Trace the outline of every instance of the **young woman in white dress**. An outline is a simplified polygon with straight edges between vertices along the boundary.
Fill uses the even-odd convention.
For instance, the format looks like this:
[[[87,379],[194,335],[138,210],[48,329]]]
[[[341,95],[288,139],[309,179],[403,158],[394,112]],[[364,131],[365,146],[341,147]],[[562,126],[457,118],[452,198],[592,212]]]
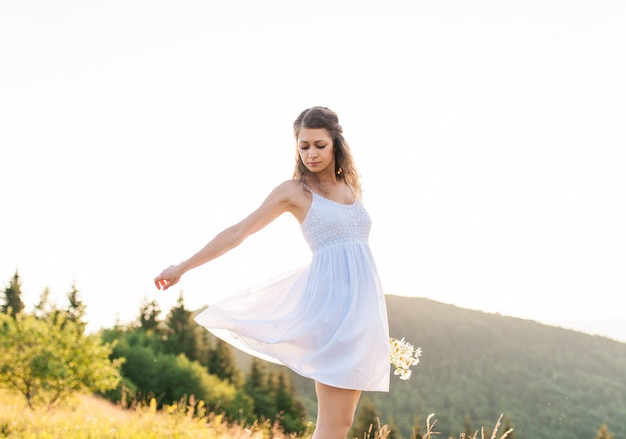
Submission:
[[[278,185],[254,212],[240,222],[221,232],[193,256],[177,265],[170,266],[154,279],[157,288],[165,290],[176,284],[184,273],[216,258],[242,243],[248,236],[262,229],[283,213],[290,212],[301,225],[302,231],[313,253],[312,264],[293,275],[260,289],[247,291],[214,304],[195,318],[197,322],[233,345],[256,356],[288,366],[298,373],[314,380],[318,403],[318,412],[314,439],[344,439],[350,430],[361,391],[388,391],[390,373],[387,313],[383,294],[368,243],[371,221],[361,202],[361,187],[358,173],[336,113],[324,107],[313,107],[302,112],[294,122],[294,133],[296,141],[296,163],[293,178]]]

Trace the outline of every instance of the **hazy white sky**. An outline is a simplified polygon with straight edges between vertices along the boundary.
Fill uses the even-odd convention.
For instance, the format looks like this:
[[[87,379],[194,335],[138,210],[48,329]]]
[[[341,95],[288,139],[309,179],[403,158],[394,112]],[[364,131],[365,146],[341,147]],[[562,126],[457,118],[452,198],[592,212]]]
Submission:
[[[219,231],[246,216],[278,184],[291,176],[295,151],[290,124],[302,109],[321,104],[337,111],[364,179],[364,202],[374,220],[371,243],[386,293],[430,298],[463,307],[511,315],[626,340],[622,303],[626,287],[626,25],[626,4],[622,1],[431,2],[411,1],[128,1],[3,1],[0,5],[0,278],[5,284],[19,268],[28,306],[32,306],[47,285],[60,303],[74,281],[84,296],[92,329],[135,319],[141,299],[156,297],[166,313],[182,288],[188,307],[197,307],[308,262],[310,255],[294,219],[284,216],[225,257],[188,274],[174,291],[157,293],[151,280],[166,266],[188,257]]]

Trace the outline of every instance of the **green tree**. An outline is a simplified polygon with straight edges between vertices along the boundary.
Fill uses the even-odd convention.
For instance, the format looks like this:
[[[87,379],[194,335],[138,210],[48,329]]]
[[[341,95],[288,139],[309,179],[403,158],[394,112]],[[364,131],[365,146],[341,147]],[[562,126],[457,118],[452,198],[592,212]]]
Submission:
[[[606,424],[602,424],[602,425],[598,431],[595,439],[614,439],[614,437],[613,433],[609,432]]]
[[[167,352],[175,354],[183,353],[189,360],[198,360],[198,356],[196,353],[196,325],[193,319],[191,311],[185,309],[183,293],[181,290],[178,298],[176,306],[172,307],[166,319],[167,332],[166,345]]]
[[[361,399],[359,406],[356,420],[350,434],[350,437],[369,438],[374,438],[379,429],[379,423],[380,415],[373,402],[368,396]]]
[[[237,386],[241,386],[242,382],[241,372],[239,370],[236,366],[235,360],[230,347],[227,343],[217,338],[215,348],[208,351],[208,362],[207,366],[209,373],[217,376],[221,379],[229,381]]]
[[[159,322],[158,318],[161,312],[161,310],[156,300],[149,301],[144,297],[142,304],[140,305],[139,318],[139,324],[140,328],[146,331],[151,330],[158,331]]]
[[[17,269],[14,275],[10,280],[9,285],[6,287],[3,293],[4,297],[4,303],[0,305],[0,312],[4,314],[10,314],[13,318],[20,313],[24,308],[24,304],[21,298],[22,294],[21,287],[21,282]]]
[[[112,350],[110,345],[102,343],[98,336],[85,336],[75,323],[60,317],[55,321],[39,319],[33,315],[20,314],[13,318],[5,314],[0,314],[0,386],[19,391],[26,399],[28,406],[32,408],[37,401],[51,406],[66,399],[76,392],[102,391],[117,386],[120,379],[119,368],[122,360],[110,361],[109,356]]]
[[[72,284],[71,289],[67,294],[68,304],[67,308],[64,310],[68,320],[73,323],[78,327],[81,332],[84,332],[87,323],[85,320],[86,310],[86,306],[82,300],[80,293],[75,284]]]
[[[305,432],[306,428],[305,419],[306,413],[304,407],[295,397],[295,389],[292,381],[287,376],[282,369],[277,375],[275,390],[275,403],[279,424],[286,433],[296,433],[301,434]]]
[[[121,368],[121,373],[124,381],[120,383],[121,387],[105,394],[105,396],[115,402],[119,402],[126,391],[132,400],[146,401],[159,390],[159,377],[156,372],[157,362],[165,361],[162,355],[162,342],[159,335],[152,331],[146,331],[136,328],[128,331],[112,330],[104,330],[101,337],[105,342],[114,343],[114,348],[111,355],[112,359],[125,358]],[[166,402],[171,402],[166,394]]]
[[[212,352],[214,348],[216,337],[203,327],[194,323],[195,327],[195,349],[197,360],[203,365],[209,369],[209,360]]]
[[[254,414],[258,420],[267,420],[274,421],[277,411],[275,403],[275,399],[272,395],[272,381],[268,373],[265,362],[255,357],[252,360],[249,373],[244,384],[244,392],[251,397],[254,403]]]
[[[259,390],[266,390],[267,386],[267,373],[265,365],[259,358],[253,357],[252,360],[249,373],[246,380],[245,387],[246,390],[254,391]]]

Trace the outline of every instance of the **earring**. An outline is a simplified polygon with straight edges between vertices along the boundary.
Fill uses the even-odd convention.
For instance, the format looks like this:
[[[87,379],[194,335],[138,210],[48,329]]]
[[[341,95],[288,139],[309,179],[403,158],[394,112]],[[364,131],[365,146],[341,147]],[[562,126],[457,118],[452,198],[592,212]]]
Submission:
[[[342,173],[342,169],[340,166],[337,171],[337,175],[340,175]]]

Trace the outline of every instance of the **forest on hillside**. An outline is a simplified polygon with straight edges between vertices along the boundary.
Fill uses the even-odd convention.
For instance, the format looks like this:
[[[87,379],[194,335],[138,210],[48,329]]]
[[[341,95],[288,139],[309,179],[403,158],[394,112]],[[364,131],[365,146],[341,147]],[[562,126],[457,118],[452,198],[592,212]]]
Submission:
[[[518,438],[573,439],[593,438],[600,425],[607,424],[618,437],[626,437],[626,345],[609,339],[544,325],[532,321],[464,309],[424,299],[395,296],[387,296],[391,336],[404,336],[423,347],[423,358],[413,378],[407,382],[393,382],[389,395],[376,395],[373,399],[382,414],[394,418],[397,423],[417,414],[423,418],[433,411],[438,415],[440,431],[444,433],[487,425],[502,412],[514,427]]]
[[[502,412],[504,416],[504,430],[515,428],[509,438],[555,439],[594,439],[606,426],[618,437],[626,437],[626,344],[515,318],[467,310],[423,299],[387,295],[391,337],[405,338],[423,349],[423,355],[410,380],[404,382],[393,376],[390,393],[369,393],[362,396],[352,436],[359,436],[379,420],[391,428],[390,438],[419,438],[426,418],[435,412],[441,437],[457,437],[460,431],[470,435],[482,427],[491,428]],[[124,407],[155,402],[160,408],[191,398],[202,400],[208,410],[223,414],[228,420],[246,425],[263,419],[277,424],[286,432],[301,434],[316,416],[313,384],[282,367],[269,364],[232,349],[195,324],[193,317],[199,310],[186,309],[182,290],[176,304],[164,316],[156,302],[145,299],[137,311],[137,320],[101,330],[98,334],[85,334],[85,305],[76,286],[70,287],[65,305],[50,303],[48,290],[42,293],[39,303],[31,310],[24,309],[19,275],[15,273],[0,296],[0,385],[21,392],[30,404],[58,404],[74,391],[94,392]]]

